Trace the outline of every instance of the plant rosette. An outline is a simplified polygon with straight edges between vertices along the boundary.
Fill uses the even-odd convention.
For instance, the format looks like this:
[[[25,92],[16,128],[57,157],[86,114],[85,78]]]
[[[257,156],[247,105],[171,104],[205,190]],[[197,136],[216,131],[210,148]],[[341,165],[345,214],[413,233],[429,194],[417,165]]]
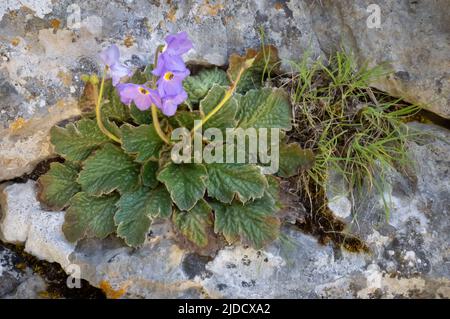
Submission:
[[[39,178],[39,199],[47,208],[55,210],[67,209],[63,229],[64,236],[72,242],[88,237],[104,238],[113,234],[123,239],[127,245],[137,247],[144,243],[155,219],[168,219],[182,236],[199,247],[206,247],[213,234],[221,234],[230,244],[239,241],[259,249],[280,236],[280,222],[278,214],[282,206],[279,195],[279,179],[296,175],[299,170],[309,168],[314,160],[311,150],[303,150],[296,143],[287,144],[283,135],[292,128],[292,113],[289,97],[283,89],[264,86],[269,70],[274,70],[279,62],[277,51],[273,46],[264,46],[260,51],[248,50],[245,56],[231,55],[227,72],[217,68],[204,69],[192,76],[181,56],[193,47],[186,33],[166,36],[166,45],[157,47],[154,63],[141,70],[133,72],[120,62],[119,49],[113,45],[100,54],[106,68],[101,82],[94,76],[87,77],[84,99],[87,111],[81,119],[64,127],[54,126],[51,131],[51,141],[57,153],[66,160],[62,163],[52,163],[49,171]]]

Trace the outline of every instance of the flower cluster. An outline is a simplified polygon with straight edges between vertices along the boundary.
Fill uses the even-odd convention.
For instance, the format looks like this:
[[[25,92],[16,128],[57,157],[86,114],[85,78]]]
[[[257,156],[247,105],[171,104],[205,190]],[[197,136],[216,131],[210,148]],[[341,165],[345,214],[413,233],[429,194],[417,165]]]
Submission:
[[[108,66],[109,72],[113,80],[113,85],[117,88],[120,98],[123,103],[129,105],[132,101],[141,110],[148,110],[152,104],[156,105],[166,117],[174,115],[179,105],[187,99],[187,94],[184,90],[182,82],[190,73],[185,64],[181,56],[193,47],[186,32],[181,32],[174,35],[170,35],[165,38],[166,45],[162,53],[158,56],[156,68],[151,73],[158,78],[157,83],[157,89],[151,89],[145,85],[141,85],[130,83],[119,83],[120,79],[125,76],[130,76],[130,71],[124,66],[118,62],[119,58],[119,53],[118,48],[114,45],[102,52],[101,57],[104,63]]]
[[[100,57],[107,68],[112,78],[112,82],[115,87],[119,83],[122,78],[128,76],[129,78],[132,74],[132,71],[128,68],[119,62],[120,54],[118,47],[116,45],[112,45],[100,53]]]

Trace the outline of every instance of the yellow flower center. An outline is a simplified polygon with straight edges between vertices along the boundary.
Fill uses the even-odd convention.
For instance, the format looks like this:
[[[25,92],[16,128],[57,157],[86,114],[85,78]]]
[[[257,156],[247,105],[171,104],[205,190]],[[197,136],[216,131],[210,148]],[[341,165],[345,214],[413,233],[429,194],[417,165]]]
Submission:
[[[166,72],[164,75],[164,79],[167,81],[172,80],[174,76],[175,75],[171,72]]]
[[[142,87],[139,87],[139,91],[141,94],[148,95],[149,93],[149,91]]]

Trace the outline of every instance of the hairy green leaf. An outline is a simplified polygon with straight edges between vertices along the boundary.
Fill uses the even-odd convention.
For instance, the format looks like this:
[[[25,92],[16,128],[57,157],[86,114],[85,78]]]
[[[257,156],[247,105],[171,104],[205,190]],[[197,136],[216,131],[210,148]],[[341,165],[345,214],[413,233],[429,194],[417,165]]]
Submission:
[[[146,70],[142,71],[138,69],[139,70],[136,70],[132,76],[129,81],[130,83],[141,84],[145,84],[149,79],[148,80],[146,73],[145,75],[145,71]]]
[[[109,193],[117,189],[122,193],[135,189],[139,182],[139,176],[140,168],[139,164],[135,163],[131,157],[126,154],[118,147],[111,144],[106,144],[86,160],[77,180],[81,185],[83,191],[93,195],[99,195]]]
[[[268,185],[265,176],[261,174],[260,168],[254,165],[246,164],[211,163],[206,165],[208,173],[207,186],[208,195],[224,203],[231,203],[235,196],[236,195],[239,200],[244,203],[249,200],[259,198],[263,196],[265,190]]]
[[[286,144],[282,143],[279,150],[279,170],[278,175],[282,177],[287,178],[294,176],[298,173],[299,169],[307,169],[311,167],[314,163],[314,155],[310,149],[301,149],[297,143]]]
[[[239,201],[234,201],[230,204],[226,204],[218,202],[210,203],[215,212],[215,233],[222,233],[230,244],[239,239],[244,242],[249,243],[257,249],[261,248],[267,243],[277,238],[279,234],[280,222],[274,215],[277,209],[274,201],[271,196],[265,196],[242,205]]]
[[[216,68],[211,69],[206,69],[201,71],[196,75],[187,77],[183,82],[184,88],[188,95],[189,102],[196,104],[205,96],[214,84],[228,86],[229,82],[226,74],[223,70]]]
[[[175,210],[172,219],[176,227],[186,238],[200,247],[205,247],[208,243],[208,234],[207,230],[212,224],[212,210],[205,200],[201,199],[197,203],[191,210],[187,211],[183,211]]]
[[[122,139],[122,132],[117,124],[113,121],[109,119],[104,119],[103,122],[104,125],[107,130],[115,136],[119,138],[120,139]]]
[[[130,106],[130,113],[131,117],[133,120],[133,122],[139,125],[144,124],[151,124],[152,120],[151,111],[149,110],[142,111],[137,108],[133,102]]]
[[[290,130],[292,126],[291,108],[289,100],[284,90],[277,88],[265,88],[261,89],[248,91],[240,100],[238,115],[239,122],[238,126],[245,129],[248,128],[277,128],[286,130]]]
[[[136,154],[136,161],[143,162],[149,159],[157,159],[159,156],[159,152],[164,143],[158,135],[155,129],[152,125],[141,125],[137,127],[132,126],[128,124],[121,125],[122,137],[122,148],[128,153],[132,154]]]
[[[114,217],[115,222],[118,226],[117,231],[118,236],[124,239],[127,244],[134,247],[138,246],[144,242],[151,223],[151,219],[157,217],[169,217],[171,213],[171,197],[163,185],[153,190],[143,187],[134,192],[124,193],[117,203],[118,210]]]
[[[169,117],[169,122],[172,126],[176,128],[179,127],[184,127],[190,130],[194,127],[194,121],[196,120],[200,120],[201,116],[199,111],[189,111],[179,110],[181,111],[177,111],[175,115],[171,117]]]
[[[158,169],[159,169],[159,165],[157,161],[149,160],[142,165],[140,174],[141,180],[143,185],[151,188],[155,188],[159,183],[159,182],[156,177]]]
[[[174,202],[180,210],[190,210],[196,204],[199,199],[203,197],[206,189],[206,185],[205,182],[207,178],[207,172],[205,167],[201,164],[178,164],[170,163],[162,169],[157,177],[159,181],[165,184]]]
[[[65,236],[70,242],[74,242],[85,237],[93,237],[104,238],[115,231],[115,226],[113,217],[117,209],[115,205],[119,197],[117,194],[99,197],[93,196],[83,192],[79,192],[70,201],[70,206],[65,215],[65,220],[62,229]]]
[[[266,190],[266,196],[270,196],[273,200],[275,204],[276,209],[278,210],[282,208],[283,208],[283,204],[281,200],[280,191],[279,179],[276,177],[272,175],[267,175],[266,177],[268,182],[268,186]]]
[[[82,119],[75,123],[70,123],[64,128],[56,126],[51,129],[50,134],[52,143],[55,147],[55,151],[67,159],[73,161],[81,161],[87,158],[92,151],[103,144],[109,141],[109,138],[102,133],[94,120],[88,119]]]
[[[119,121],[124,122],[130,119],[130,111],[128,107],[122,103],[116,89],[112,84],[110,80],[105,86],[103,97],[104,97],[103,102],[101,109],[101,112],[104,119],[111,119]]]
[[[38,199],[42,202],[49,208],[53,210],[60,210],[66,207],[71,197],[82,189],[76,181],[78,174],[78,167],[67,162],[63,164],[56,162],[50,163],[50,170],[45,174],[39,177],[38,182]]]
[[[233,82],[237,77],[239,71],[247,60],[254,58],[253,65],[243,73],[237,87],[236,91],[239,93],[244,93],[251,89],[262,87],[262,82],[267,75],[274,71],[276,71],[279,63],[278,51],[273,45],[266,45],[258,51],[253,49],[247,49],[246,54],[242,56],[236,54],[232,54],[229,59],[229,67],[227,71],[229,77]]]
[[[214,115],[203,125],[203,129],[214,128],[222,129],[223,130],[227,128],[234,128],[236,124],[236,114],[238,107],[237,101],[235,97],[231,97],[219,111]],[[222,86],[214,85],[207,94],[204,99],[201,100],[200,105],[200,110],[203,114],[205,116],[211,112],[221,101],[226,94],[227,88]]]

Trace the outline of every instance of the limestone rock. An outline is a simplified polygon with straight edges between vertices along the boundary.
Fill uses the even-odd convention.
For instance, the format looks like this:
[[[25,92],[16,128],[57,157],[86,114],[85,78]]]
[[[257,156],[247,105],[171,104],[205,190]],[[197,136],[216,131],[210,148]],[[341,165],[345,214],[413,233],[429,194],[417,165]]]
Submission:
[[[373,85],[394,95],[402,96],[408,101],[428,104],[426,108],[446,118],[450,118],[450,36],[448,10],[449,0],[422,2],[377,0],[373,3],[380,9],[380,29],[369,23],[374,13],[366,1],[333,1],[329,0],[273,1],[154,1],[145,0],[74,3],[70,0],[52,1],[25,1],[12,0],[0,3],[0,24],[2,31],[0,44],[0,181],[17,177],[30,171],[37,162],[49,156],[51,152],[47,137],[48,128],[57,122],[77,114],[73,108],[66,105],[78,99],[82,91],[81,75],[87,73],[100,73],[102,68],[97,54],[111,42],[119,45],[124,63],[134,68],[146,65],[153,59],[153,51],[169,32],[188,31],[195,48],[185,57],[190,63],[224,65],[232,52],[242,53],[245,48],[260,46],[261,39],[278,47],[284,69],[290,70],[290,60],[297,60],[308,50],[313,60],[341,47],[354,52],[359,64],[388,64],[393,70],[393,75],[382,79]],[[27,132],[10,132],[9,126],[16,127],[23,120],[43,119],[34,124],[25,124]],[[63,104],[67,112],[52,118],[51,109]]]
[[[39,275],[34,273],[31,269],[25,266],[18,268],[21,265],[23,265],[21,257],[11,250],[0,245],[0,298],[20,298],[18,299],[38,298],[40,293],[46,291],[46,285],[43,279]]]
[[[11,243],[19,243],[25,245],[25,251],[41,259],[51,262],[57,262],[65,269],[69,263],[69,256],[74,249],[74,245],[66,241],[62,232],[61,227],[64,220],[64,213],[60,212],[48,212],[43,210],[36,198],[35,185],[35,181],[29,181],[24,184],[3,185],[0,191],[1,222],[0,223],[0,237],[3,241]]]
[[[31,172],[37,164],[53,155],[53,147],[51,143],[49,134],[51,127],[63,120],[76,116],[80,114],[78,106],[72,100],[72,103],[64,103],[49,109],[49,114],[41,118],[37,118],[26,121],[22,119],[17,121],[8,129],[0,130],[0,181],[11,179]]]
[[[448,266],[450,235],[449,212],[449,133],[444,129],[430,125],[412,123],[409,127],[428,133],[419,140],[410,144],[411,157],[416,161],[416,179],[410,180],[393,171],[390,177],[392,187],[386,191],[389,195],[391,208],[390,219],[386,221],[381,197],[372,191],[358,202],[359,211],[356,218],[346,217],[349,224],[349,230],[363,239],[370,249],[370,253],[351,253],[326,245],[319,245],[316,239],[302,233],[292,225],[283,228],[284,238],[259,251],[238,245],[223,248],[213,257],[200,256],[178,247],[170,225],[164,221],[155,224],[141,248],[133,249],[125,246],[121,240],[116,238],[82,240],[75,246],[67,243],[60,230],[64,212],[50,213],[42,210],[35,198],[34,182],[10,185],[3,188],[1,199],[3,216],[0,223],[0,230],[5,241],[25,242],[27,251],[41,258],[60,263],[64,268],[68,265],[79,267],[81,276],[95,286],[101,287],[107,284],[124,298],[323,298],[450,298],[450,270]]]
[[[326,0],[318,2],[313,0],[307,0],[313,30],[320,43],[321,47],[325,52],[329,52],[337,47],[342,46],[355,54],[361,65],[367,62],[372,65],[384,64],[392,69],[393,75],[373,84],[378,88],[395,96],[400,96],[413,103],[424,103],[428,109],[446,118],[450,118],[450,28],[450,19],[448,12],[450,1],[444,0],[425,2],[403,0],[399,1],[379,0],[370,2],[349,0],[339,1]],[[375,16],[379,12],[379,25],[376,24]]]

